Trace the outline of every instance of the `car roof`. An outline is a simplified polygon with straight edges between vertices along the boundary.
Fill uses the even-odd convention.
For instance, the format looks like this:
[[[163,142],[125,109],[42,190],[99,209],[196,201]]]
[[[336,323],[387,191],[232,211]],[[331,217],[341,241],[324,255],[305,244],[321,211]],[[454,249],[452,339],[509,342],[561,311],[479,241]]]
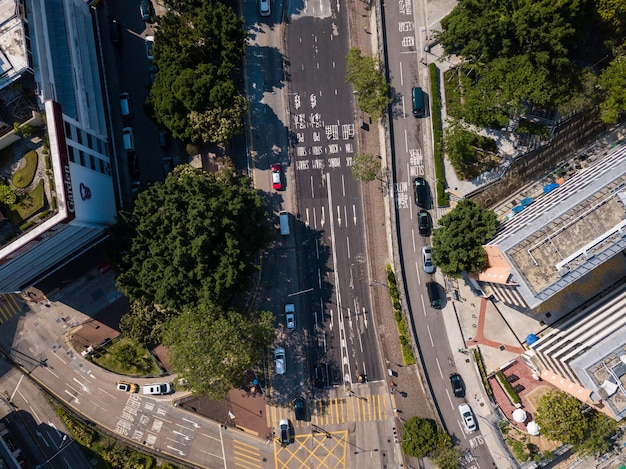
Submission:
[[[289,426],[289,420],[287,419],[281,419],[279,423],[280,426],[285,425]]]

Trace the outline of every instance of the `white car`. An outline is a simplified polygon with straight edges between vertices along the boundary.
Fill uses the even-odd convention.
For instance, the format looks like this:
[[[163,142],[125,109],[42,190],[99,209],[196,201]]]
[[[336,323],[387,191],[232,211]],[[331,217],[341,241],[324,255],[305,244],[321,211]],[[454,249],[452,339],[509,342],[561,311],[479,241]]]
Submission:
[[[285,353],[285,349],[282,347],[277,347],[274,352],[276,371],[277,374],[281,375],[285,374],[286,370]]]
[[[424,246],[422,249],[423,264],[423,268],[426,273],[431,274],[435,272],[435,267],[432,258],[432,249],[428,246]]]
[[[285,307],[286,320],[287,328],[291,330],[295,330],[295,305],[293,304],[286,304]]]
[[[474,432],[477,428],[473,413],[470,407],[467,403],[463,403],[459,405],[459,411],[463,421],[466,431],[470,433]]]
[[[145,39],[146,55],[149,60],[152,61],[154,57],[153,56],[153,51],[152,53],[154,42],[154,36],[146,36]]]
[[[170,394],[173,390],[171,383],[157,383],[143,386],[142,393],[145,395],[157,395]]]
[[[271,14],[270,0],[259,0],[259,7],[260,15],[263,16],[270,16]]]

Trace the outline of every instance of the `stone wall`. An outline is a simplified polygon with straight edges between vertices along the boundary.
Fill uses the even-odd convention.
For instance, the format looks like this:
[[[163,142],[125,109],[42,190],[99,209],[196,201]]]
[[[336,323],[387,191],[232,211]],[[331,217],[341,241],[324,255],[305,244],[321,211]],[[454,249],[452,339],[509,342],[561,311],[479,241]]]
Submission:
[[[515,158],[500,178],[476,189],[466,196],[484,207],[489,208],[506,198],[527,184],[536,180],[543,176],[552,169],[574,156],[575,151],[596,138],[607,130],[607,125],[600,122],[599,117],[599,110],[596,109],[590,112],[577,114],[561,122],[555,129],[551,140],[547,145]]]

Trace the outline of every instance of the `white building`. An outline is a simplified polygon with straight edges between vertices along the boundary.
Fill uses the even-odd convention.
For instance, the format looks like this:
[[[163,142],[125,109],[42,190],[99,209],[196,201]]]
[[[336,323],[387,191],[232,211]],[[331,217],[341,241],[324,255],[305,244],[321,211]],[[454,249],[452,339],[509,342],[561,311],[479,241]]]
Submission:
[[[74,255],[90,247],[103,235],[105,227],[115,222],[117,210],[112,173],[112,159],[106,122],[104,94],[101,86],[96,39],[90,8],[83,0],[31,0],[26,4],[25,19],[19,16],[24,34],[21,44],[30,44],[30,51],[6,48],[0,29],[0,55],[5,54],[11,60],[11,53],[30,57],[39,105],[47,123],[50,161],[52,167],[54,186],[46,182],[52,215],[8,244],[0,247],[0,292],[22,290],[33,281],[61,265]],[[24,8],[18,0],[0,0],[0,14],[24,14]],[[0,17],[0,24],[5,24],[6,18]],[[0,139],[0,148],[7,143]]]

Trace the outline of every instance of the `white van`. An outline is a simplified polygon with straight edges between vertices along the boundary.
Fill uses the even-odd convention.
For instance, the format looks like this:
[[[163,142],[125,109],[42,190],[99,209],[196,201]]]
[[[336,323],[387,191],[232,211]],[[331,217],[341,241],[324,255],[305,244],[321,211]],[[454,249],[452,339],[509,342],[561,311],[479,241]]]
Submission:
[[[122,132],[124,149],[128,152],[136,150],[135,149],[135,145],[133,129],[130,127],[125,127]]]
[[[132,108],[131,101],[129,93],[125,92],[120,94],[120,105],[122,116],[123,118],[127,118],[132,117]]]
[[[286,236],[290,234],[289,220],[289,216],[288,212],[284,211],[281,211],[279,215],[280,223],[280,231],[281,235]]]

